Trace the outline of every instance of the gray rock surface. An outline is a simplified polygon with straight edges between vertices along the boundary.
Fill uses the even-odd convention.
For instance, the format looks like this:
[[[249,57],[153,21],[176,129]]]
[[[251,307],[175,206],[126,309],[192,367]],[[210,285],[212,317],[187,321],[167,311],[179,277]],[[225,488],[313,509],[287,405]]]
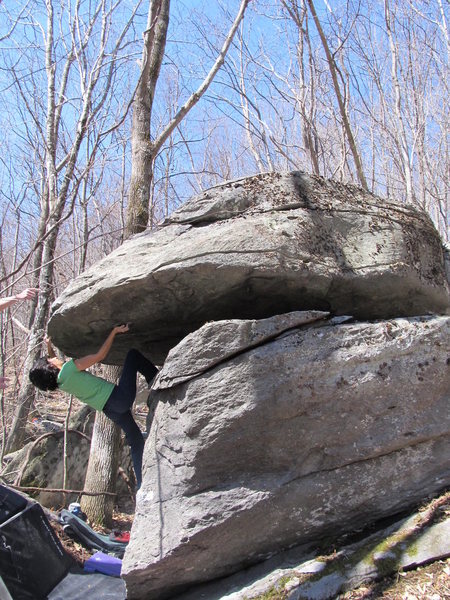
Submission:
[[[176,596],[174,600],[248,600],[282,595],[290,600],[334,600],[340,593],[357,588],[364,584],[382,579],[403,569],[409,569],[450,556],[450,517],[439,520],[439,510],[431,510],[431,515],[416,511],[407,518],[398,519],[386,528],[386,523],[379,530],[360,535],[359,541],[338,544],[332,554],[311,553],[311,548],[304,546],[292,548],[246,570],[212,582],[194,587],[190,591]]]
[[[329,562],[313,561],[299,569],[299,573],[320,573],[320,577],[315,576],[309,581],[303,582],[294,576],[287,588],[289,592],[286,596],[286,600],[333,600],[339,594],[360,586],[365,583],[379,579],[405,568],[410,569],[428,562],[450,556],[450,519],[422,528],[416,524],[419,519],[415,516],[405,521],[394,525],[387,530],[372,536],[362,542],[343,549]],[[319,565],[323,568],[317,571]]]
[[[120,365],[130,345],[140,349],[157,364],[162,364],[169,350],[188,334],[210,320],[244,318],[258,319],[298,310],[320,310],[338,314],[352,314],[359,319],[376,319],[446,312],[449,304],[442,243],[428,215],[411,206],[381,199],[358,188],[298,172],[286,173],[269,173],[225,183],[194,198],[173,214],[159,230],[134,237],[72,282],[54,304],[48,330],[56,345],[69,356],[78,356],[97,350],[113,325],[119,322],[133,322],[130,333],[117,339],[107,361]]]
[[[260,320],[230,320],[218,322],[209,322],[194,333],[187,336],[170,352],[162,369],[154,385],[154,389],[162,389],[172,387],[199,375],[223,362],[244,352],[268,342],[283,333],[300,326],[319,321],[328,317],[329,313],[318,311],[298,311]]]
[[[129,347],[136,347],[162,367],[149,398],[148,436],[144,458],[144,482],[138,494],[135,519],[122,570],[129,600],[164,600],[201,583],[227,575],[301,543],[303,548],[325,537],[352,530],[400,511],[449,484],[450,415],[449,334],[449,315],[448,253],[427,214],[411,206],[381,199],[354,187],[297,172],[264,174],[225,183],[209,190],[182,206],[156,231],[135,236],[72,282],[54,304],[48,330],[58,348],[74,358],[97,350],[115,323],[132,322],[129,334],[117,336],[107,362],[121,364]]]
[[[139,493],[130,544],[124,557],[123,572],[130,600],[141,598],[162,600],[178,593],[186,586],[230,573],[290,546],[353,529],[398,511],[449,484],[450,417],[449,412],[450,373],[449,364],[450,317],[426,317],[333,325],[323,320],[317,324],[290,330],[253,347],[255,325],[240,327],[239,353],[234,355],[236,329],[223,322],[208,325],[208,338],[214,326],[220,339],[212,364],[201,374],[192,373],[188,364],[177,373],[190,378],[183,383],[169,378],[152,393],[158,403],[145,453],[143,485]],[[184,351],[194,357],[196,348],[201,357],[204,330],[190,337]],[[168,357],[162,374],[177,372]],[[244,351],[246,334],[250,350]]]
[[[61,489],[63,485],[64,463],[64,434],[62,430],[58,432],[48,433],[29,443],[22,449],[9,456],[10,460],[1,471],[1,475],[5,482],[18,484],[27,487],[37,487],[53,489]],[[67,438],[67,489],[83,490],[86,471],[89,457],[90,439],[79,431],[69,431]],[[67,505],[69,502],[78,500],[77,495],[69,495],[56,492],[40,492],[34,497],[44,506],[50,507]]]

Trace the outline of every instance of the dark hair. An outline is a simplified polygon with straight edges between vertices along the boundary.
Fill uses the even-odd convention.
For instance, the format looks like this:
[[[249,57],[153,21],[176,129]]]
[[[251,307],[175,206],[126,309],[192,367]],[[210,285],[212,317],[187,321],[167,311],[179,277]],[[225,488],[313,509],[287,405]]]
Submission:
[[[36,360],[29,372],[29,378],[32,384],[44,391],[52,391],[58,389],[57,380],[59,369],[48,362],[47,358],[42,357]]]

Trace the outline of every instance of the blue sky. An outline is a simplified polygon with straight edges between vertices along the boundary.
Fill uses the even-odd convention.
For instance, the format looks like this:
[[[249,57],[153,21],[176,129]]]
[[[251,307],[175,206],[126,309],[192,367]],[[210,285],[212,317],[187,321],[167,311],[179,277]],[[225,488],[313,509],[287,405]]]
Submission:
[[[196,88],[210,68],[240,4],[239,0],[172,0],[171,17],[166,54],[161,77],[157,90],[152,133],[157,134],[159,125],[167,122],[176,107],[182,104]],[[214,83],[203,98],[184,121],[180,130],[191,143],[190,150],[196,164],[194,168],[180,138],[172,149],[170,169],[173,199],[176,204],[191,196],[196,179],[185,174],[192,170],[205,168],[202,162],[208,137],[213,140],[216,161],[220,151],[219,144],[229,147],[232,174],[242,174],[241,162],[243,130],[237,124],[242,122],[242,117],[233,105],[239,102],[238,96],[229,87],[237,55],[232,52],[225,68],[220,71]],[[18,110],[17,100],[7,88],[6,78],[10,73],[0,70],[1,110],[0,144],[13,150],[0,157],[4,162],[0,167],[0,183],[3,196],[14,186],[17,197],[32,177],[30,155],[20,157],[19,148],[30,119]],[[277,12],[279,5],[268,0],[251,0],[244,24],[245,41],[262,65],[268,57],[284,77],[296,71],[297,65],[288,61],[286,25]],[[142,51],[142,33],[147,21],[148,0],[142,2],[140,17],[133,32],[136,42],[129,49],[132,53],[132,59],[117,79],[117,102],[127,103],[139,75],[138,60]],[[269,98],[273,90],[268,79],[264,78],[254,65],[248,64],[248,94],[264,105],[266,120],[276,121],[276,109],[282,106],[281,96],[277,105],[264,104],[264,97]],[[42,52],[37,48],[41,42],[40,32],[35,28],[34,75],[42,93],[42,109],[45,110],[45,77]],[[359,57],[353,53],[350,65],[356,76],[350,89],[355,99],[360,91],[368,98],[367,73],[362,69]],[[10,64],[23,65],[20,56],[21,44],[26,45],[21,30],[16,29],[12,37],[0,43],[0,50],[10,47],[18,54],[10,56]],[[366,2],[360,5],[365,14],[364,22],[377,32],[376,20],[381,16],[382,1]],[[323,0],[316,0],[315,4],[329,37],[331,47],[335,49],[337,42],[328,23],[330,14]],[[301,138],[300,122],[295,117],[294,109],[287,106],[283,124],[292,123],[292,137]],[[336,110],[335,99],[331,93],[318,123],[325,128]],[[348,4],[343,0],[330,2],[334,17],[341,15],[344,24],[350,22],[354,15],[344,12]],[[66,126],[68,135],[70,128],[70,106],[75,112],[78,81],[75,77],[71,90],[72,100],[66,104]],[[0,18],[5,10],[18,10],[23,3],[12,0],[4,0],[0,5]],[[310,19],[313,49],[320,56],[320,42]],[[359,113],[352,113],[356,126],[362,130],[371,124],[365,119],[359,119]],[[6,161],[15,160],[15,171],[20,175],[12,181]],[[160,160],[158,177],[164,177],[165,157],[164,153]],[[323,70],[321,83],[330,86],[326,79],[327,67],[324,60],[321,66]],[[117,165],[113,166],[116,173],[120,171],[120,146],[117,146]],[[246,169],[253,172],[256,168],[247,155]],[[122,132],[122,137],[129,137],[130,126],[128,121]],[[39,96],[29,92],[30,103],[38,102]],[[24,64],[24,83],[29,73],[30,64]],[[132,0],[126,0],[123,11],[127,10],[133,4]],[[431,3],[421,2],[421,8],[431,10]],[[383,82],[385,91],[389,91],[389,76]],[[6,64],[5,53],[1,54],[0,68]],[[291,28],[290,41],[295,44],[295,31]],[[59,44],[60,58],[64,60],[64,47]],[[105,141],[111,146],[115,140],[113,136]],[[207,185],[209,181],[206,176],[200,185]],[[44,0],[35,3],[43,9]],[[371,148],[362,148],[362,153],[369,152]],[[0,29],[5,34],[5,20]],[[391,68],[385,63],[386,73]],[[402,6],[403,0],[394,6]],[[256,85],[252,89],[252,77]],[[120,26],[119,18],[114,24]],[[131,157],[128,149],[128,164]]]

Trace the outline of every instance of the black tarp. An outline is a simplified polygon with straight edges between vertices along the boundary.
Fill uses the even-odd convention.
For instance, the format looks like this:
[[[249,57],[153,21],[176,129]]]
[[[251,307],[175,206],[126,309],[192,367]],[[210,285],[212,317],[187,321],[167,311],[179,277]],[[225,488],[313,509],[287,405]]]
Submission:
[[[26,508],[28,504],[27,499],[18,493],[3,485],[0,485],[0,525]]]

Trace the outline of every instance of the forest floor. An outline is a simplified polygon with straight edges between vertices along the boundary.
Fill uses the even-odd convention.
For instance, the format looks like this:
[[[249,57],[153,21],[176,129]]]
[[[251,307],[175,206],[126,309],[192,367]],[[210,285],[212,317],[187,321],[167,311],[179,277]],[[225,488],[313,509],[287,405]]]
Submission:
[[[450,559],[436,561],[428,565],[409,571],[400,571],[387,578],[363,586],[338,596],[335,600],[373,600],[377,599],[384,600],[450,600]]]
[[[366,584],[338,596],[336,600],[373,600],[377,599],[384,600],[450,600],[450,558],[442,560],[437,560],[426,565],[420,566],[410,570],[400,570],[383,579]],[[418,512],[431,522],[437,522],[450,518],[450,491],[446,491],[439,496],[430,500],[421,507]]]

